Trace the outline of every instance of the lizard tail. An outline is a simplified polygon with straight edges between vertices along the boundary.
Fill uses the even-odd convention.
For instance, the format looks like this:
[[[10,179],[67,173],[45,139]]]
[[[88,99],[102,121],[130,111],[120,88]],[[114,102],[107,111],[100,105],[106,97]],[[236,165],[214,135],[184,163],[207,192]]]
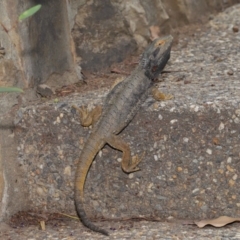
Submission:
[[[89,169],[95,156],[99,150],[104,145],[98,141],[91,141],[91,140],[86,143],[85,147],[82,152],[77,166],[75,182],[74,193],[74,197],[76,209],[80,219],[83,224],[84,225],[93,231],[101,233],[107,236],[109,235],[107,231],[96,226],[89,220],[84,209],[83,204],[83,191],[86,178]]]
[[[84,225],[88,228],[96,232],[98,232],[104,235],[109,236],[109,234],[106,230],[102,229],[99,227],[95,225],[89,220],[83,207],[83,200],[80,195],[80,192],[75,191],[75,203],[78,214],[83,224]]]

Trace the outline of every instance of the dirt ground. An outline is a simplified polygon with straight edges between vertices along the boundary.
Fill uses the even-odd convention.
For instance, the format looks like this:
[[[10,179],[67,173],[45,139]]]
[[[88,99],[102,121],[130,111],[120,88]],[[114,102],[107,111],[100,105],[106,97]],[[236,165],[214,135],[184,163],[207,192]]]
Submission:
[[[165,240],[196,239],[201,240],[205,239],[222,240],[236,240],[240,239],[240,230],[239,232],[240,223],[234,223],[224,227],[225,228],[215,228],[211,226],[208,226],[203,229],[198,228],[189,221],[167,222],[149,221],[137,219],[127,219],[120,221],[108,221],[98,220],[97,224],[103,228],[108,230],[110,234],[109,238],[100,234],[91,232],[91,231],[79,224],[78,220],[67,217],[60,214],[43,214],[31,212],[22,212],[11,218],[8,224],[2,223],[0,226],[0,240],[13,240],[17,239],[28,240],[52,240],[59,239],[66,240],[84,239],[88,240],[95,239],[127,239],[136,240],[161,239]]]

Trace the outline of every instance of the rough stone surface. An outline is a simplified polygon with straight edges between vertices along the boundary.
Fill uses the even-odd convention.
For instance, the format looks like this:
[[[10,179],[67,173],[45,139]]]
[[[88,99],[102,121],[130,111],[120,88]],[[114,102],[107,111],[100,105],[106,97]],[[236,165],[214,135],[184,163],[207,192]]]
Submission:
[[[75,20],[75,24],[72,32],[76,46],[76,52],[83,70],[93,71],[95,72],[110,66],[113,62],[121,62],[125,58],[127,54],[136,50],[136,44],[129,32],[127,22],[115,7],[111,3],[109,0],[91,2],[93,3],[83,5],[79,10]]]
[[[161,35],[168,33],[174,28],[182,26],[187,24],[199,22],[206,22],[210,14],[217,9],[223,9],[230,4],[240,1],[211,1],[207,0],[197,1],[182,0],[178,1],[173,0],[169,1],[159,0],[161,1],[143,0],[120,0],[116,1],[102,0],[89,1],[84,4],[82,0],[74,1],[74,7],[78,4],[79,8],[75,20],[72,33],[76,47],[77,58],[84,70],[98,72],[109,67],[113,63],[122,61],[128,55],[134,52],[137,46],[141,48],[145,47],[149,41],[153,36],[154,32]],[[151,31],[151,26],[156,29]]]
[[[68,16],[68,12],[66,10],[68,6],[66,0],[59,3],[53,0],[43,2],[43,5],[40,11],[31,18],[22,22],[19,26],[19,32],[23,46],[20,53],[23,60],[24,73],[27,72],[26,76],[30,86],[36,86],[36,85],[44,82],[52,87],[57,85],[59,87],[68,84],[74,83],[80,80],[75,70],[74,56],[72,50],[72,41],[70,33],[71,33]],[[66,77],[63,74],[70,70],[72,74]],[[54,78],[54,82],[52,79],[52,74],[58,74],[58,79]]]
[[[42,8],[39,13],[19,24],[17,20],[20,13],[32,5],[32,1],[23,1],[3,0],[0,4],[0,49],[4,48],[4,57],[7,61],[11,60],[12,68],[19,72],[13,77],[15,86],[26,87],[33,87],[41,83],[45,83],[55,88],[78,81],[81,78],[80,69],[76,69],[79,63],[75,61],[75,54],[74,45],[76,45],[77,54],[82,66],[87,69],[93,71],[98,71],[124,59],[129,53],[133,53],[136,48],[136,43],[141,47],[146,45],[150,37],[149,26],[155,26],[160,27],[160,34],[168,33],[173,28],[205,19],[206,20],[208,15],[216,9],[224,8],[229,5],[240,1],[239,0],[215,1],[203,0],[205,1],[188,1],[184,0],[176,1],[144,1],[140,0],[122,1],[116,1],[112,2],[108,0],[101,1],[97,0],[93,1],[78,0],[70,1],[64,1],[58,4],[53,0],[41,2]],[[2,59],[2,50],[0,50],[0,58]],[[73,28],[73,35],[69,34]],[[66,74],[67,70],[72,74]],[[75,43],[71,40],[73,36]],[[9,75],[5,73],[5,77]]]
[[[28,197],[28,189],[23,187],[25,183],[24,182],[24,178],[25,173],[19,169],[19,165],[15,159],[17,158],[16,143],[12,129],[15,127],[4,124],[1,124],[1,132],[0,139],[1,143],[0,148],[0,187],[1,200],[0,217],[0,221],[4,220],[9,217],[14,213],[20,210],[27,210],[29,206],[30,199]]]
[[[59,73],[59,81],[58,85],[61,86],[61,75],[66,71],[72,71],[72,77],[68,77],[68,84],[79,81],[78,76],[75,71],[74,58],[71,45],[73,44],[71,40],[69,18],[68,20],[67,3],[66,1],[61,2],[61,4],[56,4],[55,1],[46,1],[42,3],[42,9],[32,17],[21,22],[18,22],[18,17],[21,12],[32,6],[31,1],[5,1],[6,0],[0,2],[0,31],[1,47],[3,47],[5,51],[4,59],[0,62],[7,62],[11,61],[12,67],[17,69],[18,73],[16,75],[14,85],[24,88],[28,87],[32,87],[51,78],[51,74],[55,73]],[[7,83],[12,85],[12,80]],[[4,76],[9,76],[6,72]]]

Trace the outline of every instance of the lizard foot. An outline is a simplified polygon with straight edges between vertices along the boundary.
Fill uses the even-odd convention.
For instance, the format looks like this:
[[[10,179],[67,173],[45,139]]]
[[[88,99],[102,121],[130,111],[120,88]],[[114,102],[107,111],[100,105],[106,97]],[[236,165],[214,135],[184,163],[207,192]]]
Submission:
[[[119,150],[123,152],[123,154],[121,164],[122,169],[125,173],[129,173],[141,170],[138,168],[138,164],[140,163],[143,158],[145,154],[145,151],[140,158],[138,155],[132,156],[131,157],[131,152],[128,144],[125,143],[119,136],[112,134],[106,140],[107,143],[114,148]]]
[[[102,112],[102,107],[98,105],[92,111],[88,111],[88,109],[87,108],[83,106],[80,108],[79,108],[74,105],[72,107],[76,109],[79,112],[80,116],[80,121],[81,125],[85,127],[89,127],[89,126],[94,124],[95,123],[96,123],[100,116]]]
[[[174,98],[174,96],[170,94],[165,94],[161,92],[156,88],[153,88],[152,93],[153,96],[155,100],[160,101],[170,100]]]
[[[138,155],[134,155],[131,160],[131,165],[129,165],[126,169],[126,167],[123,169],[125,172],[130,173],[135,172],[141,170],[138,166],[139,163],[141,162],[145,155],[145,151],[140,158]]]

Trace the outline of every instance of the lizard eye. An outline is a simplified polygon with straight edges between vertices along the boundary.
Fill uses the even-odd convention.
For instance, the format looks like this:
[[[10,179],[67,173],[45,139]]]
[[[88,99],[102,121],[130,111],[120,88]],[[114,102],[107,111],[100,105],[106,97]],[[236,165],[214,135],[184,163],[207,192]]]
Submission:
[[[161,40],[157,42],[157,45],[160,46],[165,44],[165,41],[163,40]]]

